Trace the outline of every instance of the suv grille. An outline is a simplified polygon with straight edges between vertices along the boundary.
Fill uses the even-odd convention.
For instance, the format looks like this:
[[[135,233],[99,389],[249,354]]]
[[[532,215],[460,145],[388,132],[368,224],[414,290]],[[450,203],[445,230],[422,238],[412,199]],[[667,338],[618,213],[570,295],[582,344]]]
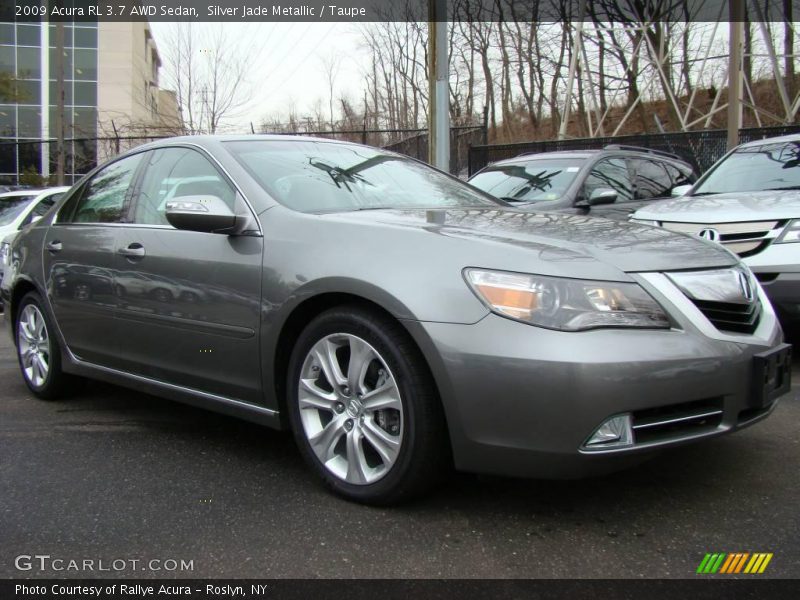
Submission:
[[[786,221],[773,220],[738,223],[703,224],[693,223],[671,222],[663,222],[662,227],[668,230],[693,235],[697,235],[705,229],[712,229],[717,231],[719,235],[719,241],[730,250],[741,256],[748,256],[757,253],[767,247],[785,225]]]
[[[753,333],[758,326],[761,310],[761,304],[759,300],[747,305],[741,304],[695,300],[691,300],[718,330],[742,333]]]

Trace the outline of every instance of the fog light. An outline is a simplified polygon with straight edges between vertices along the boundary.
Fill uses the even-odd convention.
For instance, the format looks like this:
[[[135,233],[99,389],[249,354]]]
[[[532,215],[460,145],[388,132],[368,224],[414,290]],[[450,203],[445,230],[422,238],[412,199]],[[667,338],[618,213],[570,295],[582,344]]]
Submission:
[[[612,417],[603,422],[586,442],[584,447],[595,449],[615,447],[629,446],[633,444],[633,438],[631,414],[625,414]]]

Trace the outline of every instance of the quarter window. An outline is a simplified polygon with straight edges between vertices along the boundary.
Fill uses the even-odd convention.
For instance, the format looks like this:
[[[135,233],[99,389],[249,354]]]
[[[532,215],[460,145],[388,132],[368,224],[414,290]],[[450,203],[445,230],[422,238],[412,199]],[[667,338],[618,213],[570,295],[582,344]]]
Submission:
[[[618,194],[616,202],[626,202],[632,200],[631,180],[626,160],[619,158],[613,158],[600,161],[593,167],[584,185],[584,198],[589,198],[594,191],[598,189],[609,188],[615,190]]]
[[[132,222],[143,224],[168,225],[165,213],[167,204],[170,200],[190,196],[215,196],[221,198],[235,212],[235,190],[206,157],[197,151],[185,148],[166,148],[153,151],[148,155],[146,169],[134,203]]]
[[[73,213],[72,222],[81,223],[110,223],[122,221],[123,209],[127,195],[137,169],[142,159],[142,154],[135,154],[112,163],[95,174],[84,190]]]

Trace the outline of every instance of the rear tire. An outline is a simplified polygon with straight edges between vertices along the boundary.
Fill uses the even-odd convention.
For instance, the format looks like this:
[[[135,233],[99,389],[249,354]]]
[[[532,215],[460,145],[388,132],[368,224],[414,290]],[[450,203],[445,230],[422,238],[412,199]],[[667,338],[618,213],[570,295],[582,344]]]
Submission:
[[[292,352],[288,372],[288,411],[296,442],[305,460],[317,473],[328,488],[347,499],[367,504],[386,505],[406,501],[427,491],[446,473],[450,464],[450,447],[444,416],[432,379],[421,355],[406,331],[395,321],[381,313],[356,306],[343,306],[326,311],[313,319],[299,337]]]
[[[66,395],[75,388],[79,379],[63,372],[61,365],[61,349],[52,324],[44,308],[40,295],[35,292],[29,292],[21,300],[14,325],[14,332],[18,359],[24,381],[33,394],[39,399],[48,400],[58,399]]]

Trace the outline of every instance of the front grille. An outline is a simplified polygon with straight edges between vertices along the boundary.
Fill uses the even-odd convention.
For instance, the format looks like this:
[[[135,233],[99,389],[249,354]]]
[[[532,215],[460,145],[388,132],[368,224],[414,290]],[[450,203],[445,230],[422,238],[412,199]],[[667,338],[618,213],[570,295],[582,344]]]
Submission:
[[[716,224],[671,222],[662,222],[662,227],[668,230],[696,236],[702,231],[708,229],[716,230],[720,237],[719,241],[730,250],[743,257],[755,254],[767,247],[785,225],[786,221],[771,220],[773,221],[758,221],[738,223],[720,223]]]
[[[743,304],[696,300],[691,300],[713,325],[719,330],[740,333],[753,333],[758,325],[761,314],[761,303],[757,300],[749,304]]]
[[[632,412],[632,425],[635,444],[649,443],[674,439],[711,432],[721,424],[723,412],[723,403],[721,398],[713,398]]]

